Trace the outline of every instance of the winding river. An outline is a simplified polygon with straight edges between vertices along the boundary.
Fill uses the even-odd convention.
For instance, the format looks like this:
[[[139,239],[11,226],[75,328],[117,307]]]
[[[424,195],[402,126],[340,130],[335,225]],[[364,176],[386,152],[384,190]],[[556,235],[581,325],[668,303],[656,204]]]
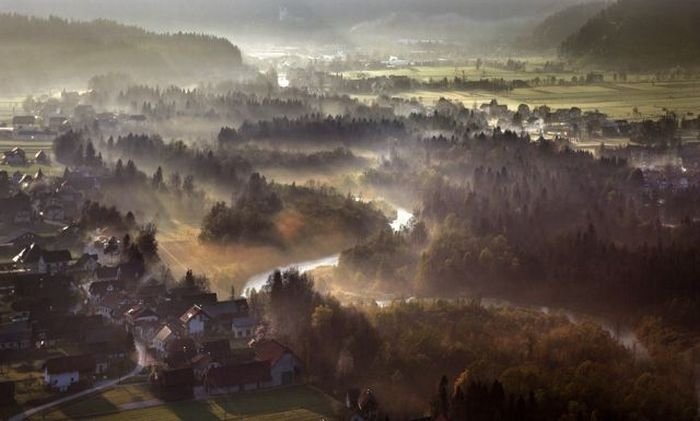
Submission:
[[[480,301],[487,307],[502,307],[506,306],[532,309],[546,314],[555,313],[564,315],[571,322],[577,324],[585,321],[594,322],[610,334],[612,338],[632,352],[638,359],[649,359],[648,351],[638,338],[631,328],[617,324],[604,318],[592,316],[561,308],[552,309],[548,307],[523,305],[501,299],[485,298]],[[294,263],[278,269],[282,271],[294,268],[298,269],[302,273],[326,266],[338,266],[340,254],[336,253],[325,257]],[[250,277],[246,282],[244,288],[244,297],[253,289],[260,290],[265,284],[274,267],[266,271]],[[397,211],[396,218],[389,223],[390,227],[397,232],[407,225],[414,215],[406,209],[401,207],[396,207]],[[377,304],[381,307],[389,305],[395,300],[376,300]]]
[[[329,266],[337,266],[339,261],[340,254],[338,253],[332,255],[311,260],[294,263],[278,269],[283,272],[293,268],[297,269],[302,273],[313,270],[320,267]],[[260,290],[266,283],[271,272],[278,268],[273,268],[264,272],[254,275],[247,280],[244,286],[243,295],[246,296],[251,289]],[[397,207],[397,213],[396,218],[389,223],[389,226],[396,232],[400,231],[403,227],[407,226],[414,215],[405,208]]]

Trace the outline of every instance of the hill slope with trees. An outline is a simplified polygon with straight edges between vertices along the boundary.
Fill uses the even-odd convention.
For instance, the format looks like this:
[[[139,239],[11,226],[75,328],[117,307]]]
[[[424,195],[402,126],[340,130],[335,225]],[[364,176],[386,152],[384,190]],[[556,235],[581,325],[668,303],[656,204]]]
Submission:
[[[599,13],[606,7],[606,3],[601,1],[579,4],[568,7],[551,15],[546,18],[532,30],[531,42],[534,47],[541,49],[552,49],[556,48],[565,40],[574,34],[582,27],[593,17]]]
[[[696,26],[700,19],[700,2],[693,0],[619,0],[592,18],[577,32],[562,43],[561,52],[565,57],[584,60],[603,65],[628,68],[632,70],[642,69],[669,68],[677,66],[692,66],[700,64],[700,34]]]
[[[57,17],[37,18],[13,14],[0,14],[0,53],[5,59],[0,70],[0,89],[25,86],[35,88],[59,82],[83,81],[96,74],[115,72],[125,72],[138,79],[149,80],[157,79],[158,75],[168,75],[169,81],[186,80],[223,75],[241,67],[242,61],[240,50],[226,39],[205,35],[189,33],[160,34],[106,20],[97,20],[89,22],[63,20]]]

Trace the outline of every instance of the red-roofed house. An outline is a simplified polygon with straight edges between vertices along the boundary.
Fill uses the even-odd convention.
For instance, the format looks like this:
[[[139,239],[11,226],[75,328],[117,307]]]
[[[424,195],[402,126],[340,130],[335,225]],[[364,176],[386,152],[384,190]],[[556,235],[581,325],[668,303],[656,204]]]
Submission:
[[[268,362],[272,379],[272,385],[277,386],[293,384],[301,380],[302,364],[300,359],[287,347],[274,340],[267,340],[262,340],[253,342],[252,346],[255,352],[255,361]]]

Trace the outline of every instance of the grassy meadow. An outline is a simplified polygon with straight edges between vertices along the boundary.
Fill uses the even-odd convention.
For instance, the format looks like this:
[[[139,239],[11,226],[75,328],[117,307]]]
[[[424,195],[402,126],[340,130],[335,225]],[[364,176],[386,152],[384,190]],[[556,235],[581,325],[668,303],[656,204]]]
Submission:
[[[556,85],[514,89],[513,91],[500,93],[480,91],[439,91],[425,90],[398,93],[396,96],[409,99],[414,97],[429,106],[442,97],[461,102],[468,108],[495,99],[513,109],[522,103],[532,106],[547,105],[553,108],[568,108],[576,106],[586,110],[599,110],[614,118],[637,119],[641,117],[657,117],[664,113],[666,109],[681,114],[700,112],[700,79],[669,81],[654,83],[651,75],[629,75],[626,82],[614,81],[612,73],[605,73],[605,82],[592,85],[560,86]],[[363,71],[352,71],[344,73],[344,77],[352,79],[394,75],[404,76],[423,81],[466,76],[468,80],[500,78],[507,80],[531,80],[537,77],[544,79],[552,77],[569,81],[574,76],[580,77],[587,72],[565,72],[559,73],[534,71],[541,63],[530,63],[521,71],[514,71],[485,67],[478,70],[473,66],[459,67],[446,66],[424,67],[412,67]],[[375,96],[367,95],[357,95],[358,99],[364,102],[371,102]],[[633,110],[636,107],[641,115],[634,115]]]
[[[299,386],[237,394],[203,400],[195,400],[157,404],[148,385],[137,385],[119,386],[94,396],[61,407],[48,413],[40,414],[32,418],[38,420],[63,420],[79,418],[86,418],[104,420],[148,420],[163,421],[192,419],[203,420],[241,419],[252,420],[300,420],[338,419],[343,406],[334,399],[311,387]],[[140,409],[124,410],[124,405],[135,404],[143,402],[145,407]]]

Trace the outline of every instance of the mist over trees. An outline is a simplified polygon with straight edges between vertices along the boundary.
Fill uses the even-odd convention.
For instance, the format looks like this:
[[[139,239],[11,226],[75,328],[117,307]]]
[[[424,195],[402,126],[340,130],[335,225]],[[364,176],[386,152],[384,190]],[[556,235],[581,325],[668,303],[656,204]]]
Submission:
[[[53,86],[58,82],[73,83],[82,82],[95,74],[111,72],[126,72],[143,80],[157,81],[166,75],[169,81],[185,80],[196,81],[198,77],[206,75],[214,78],[241,68],[242,62],[240,50],[226,39],[193,33],[160,34],[102,19],[89,22],[67,20],[52,16],[46,19],[12,14],[0,14],[0,54],[14,58],[4,64],[0,70],[1,86],[5,91],[31,85],[32,89]]]

